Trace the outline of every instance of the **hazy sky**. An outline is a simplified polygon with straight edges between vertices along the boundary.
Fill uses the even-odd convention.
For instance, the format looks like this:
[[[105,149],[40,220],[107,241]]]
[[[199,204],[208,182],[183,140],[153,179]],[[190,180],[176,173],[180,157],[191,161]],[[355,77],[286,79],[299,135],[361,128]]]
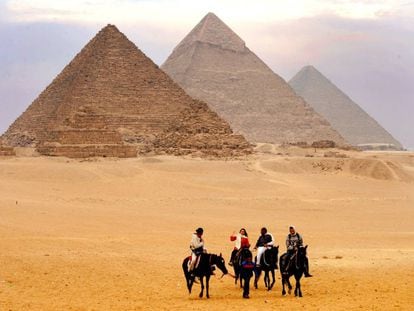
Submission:
[[[4,131],[26,108],[93,36],[108,23],[116,24],[135,44],[160,66],[181,39],[209,12],[215,13],[246,41],[247,46],[261,58],[277,73],[287,81],[305,65],[312,64],[317,68],[379,122],[406,147],[414,149],[414,1],[383,1],[267,0],[215,0],[211,1],[181,0],[79,0],[62,1],[55,0],[0,0],[0,133]]]

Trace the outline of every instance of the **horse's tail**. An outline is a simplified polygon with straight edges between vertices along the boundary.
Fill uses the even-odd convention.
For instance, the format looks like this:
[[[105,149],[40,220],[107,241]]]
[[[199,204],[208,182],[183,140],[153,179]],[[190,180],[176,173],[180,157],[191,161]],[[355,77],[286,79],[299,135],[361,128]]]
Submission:
[[[191,293],[192,285],[193,285],[193,281],[190,274],[188,270],[188,263],[189,259],[188,257],[184,259],[182,264],[182,268],[185,276],[187,288],[189,292],[190,293]]]

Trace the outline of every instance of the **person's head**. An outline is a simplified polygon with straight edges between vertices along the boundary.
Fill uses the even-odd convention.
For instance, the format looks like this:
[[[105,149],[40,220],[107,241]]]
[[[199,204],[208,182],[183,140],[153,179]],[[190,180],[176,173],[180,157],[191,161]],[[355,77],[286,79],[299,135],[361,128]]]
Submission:
[[[267,230],[264,226],[261,230],[261,235],[265,235],[267,232]]]
[[[289,227],[289,231],[291,235],[295,235],[296,234],[296,230],[294,226],[292,225],[290,226]]]
[[[203,228],[199,227],[200,228],[196,229],[196,233],[198,237],[201,237],[203,234]]]
[[[243,228],[241,228],[239,232],[240,234],[245,236],[248,237],[247,231]]]

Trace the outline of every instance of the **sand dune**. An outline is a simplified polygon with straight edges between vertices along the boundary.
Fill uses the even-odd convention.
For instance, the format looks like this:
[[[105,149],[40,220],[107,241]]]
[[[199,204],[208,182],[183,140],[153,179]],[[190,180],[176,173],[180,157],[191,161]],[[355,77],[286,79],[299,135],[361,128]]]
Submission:
[[[125,160],[105,159],[79,161],[62,158],[0,158],[0,310],[135,310],[166,309],[223,310],[231,308],[264,309],[356,310],[410,310],[414,304],[414,180],[414,155],[409,153],[335,151],[346,154],[346,158],[323,157],[326,151],[266,146],[259,153],[240,160],[213,161],[190,158],[152,157]],[[211,300],[200,300],[195,293],[188,296],[180,266],[182,260],[188,253],[188,244],[192,230],[203,225],[208,250],[228,257],[233,246],[227,238],[232,231],[246,226],[252,241],[256,239],[261,226],[267,226],[283,249],[287,226],[295,223],[308,245],[314,278],[303,280],[304,298],[282,297],[279,276],[274,290],[267,292],[261,282],[259,290],[252,290],[250,300],[244,300],[230,277],[211,280]]]

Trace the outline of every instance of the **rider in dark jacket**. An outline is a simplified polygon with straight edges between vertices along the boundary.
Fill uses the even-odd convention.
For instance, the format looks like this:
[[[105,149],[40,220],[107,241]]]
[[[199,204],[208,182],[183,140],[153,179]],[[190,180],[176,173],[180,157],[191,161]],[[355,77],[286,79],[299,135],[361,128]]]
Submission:
[[[256,243],[255,249],[257,249],[256,264],[257,267],[260,267],[260,263],[261,257],[267,248],[268,249],[269,249],[273,247],[274,242],[272,234],[268,233],[266,228],[264,226],[261,230],[261,234]]]

